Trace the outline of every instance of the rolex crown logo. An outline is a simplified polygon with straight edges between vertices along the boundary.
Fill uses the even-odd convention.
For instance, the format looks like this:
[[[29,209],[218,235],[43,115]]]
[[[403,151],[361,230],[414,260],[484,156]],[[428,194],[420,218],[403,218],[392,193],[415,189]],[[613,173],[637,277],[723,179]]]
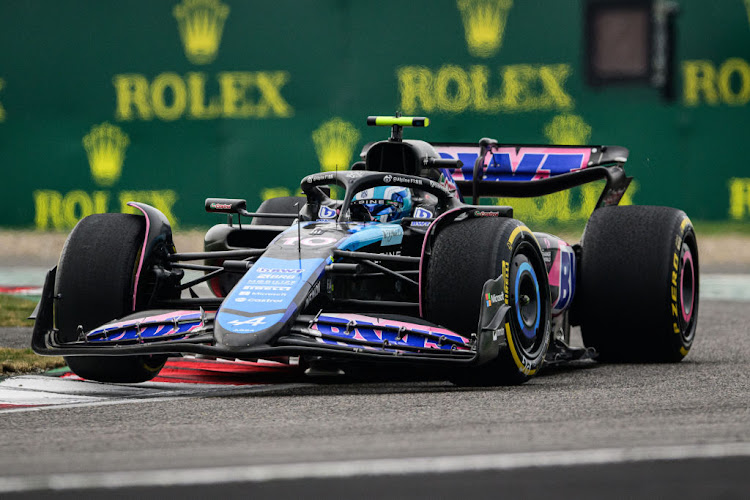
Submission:
[[[229,12],[229,7],[223,4],[218,0],[183,0],[181,4],[175,6],[173,12],[178,23],[180,36],[183,44],[186,56],[191,63],[198,64],[206,64],[212,62],[216,57],[221,39],[225,20]]]
[[[90,132],[84,137],[82,142],[87,154],[92,174],[96,183],[102,186],[111,186],[118,180],[121,174],[125,151],[129,143],[129,137],[119,128],[106,122],[98,125],[93,126]]]
[[[318,158],[323,171],[344,170],[348,168],[355,147],[360,137],[359,131],[350,123],[338,118],[335,118],[323,124],[313,132],[312,136]]]
[[[588,143],[591,135],[591,128],[579,115],[566,114],[562,114],[554,117],[545,127],[544,133],[550,142],[557,145],[583,145]]]
[[[479,57],[489,57],[495,54],[501,47],[509,10],[512,6],[512,0],[458,0],[457,3],[462,17],[467,45],[471,55]]]

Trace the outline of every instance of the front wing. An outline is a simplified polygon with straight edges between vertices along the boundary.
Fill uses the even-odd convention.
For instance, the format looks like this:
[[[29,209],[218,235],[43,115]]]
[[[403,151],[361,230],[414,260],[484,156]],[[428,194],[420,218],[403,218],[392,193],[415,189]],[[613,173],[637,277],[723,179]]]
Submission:
[[[123,319],[88,331],[79,330],[78,339],[72,342],[61,342],[53,324],[54,284],[56,269],[52,269],[47,275],[32,337],[32,348],[37,354],[58,356],[93,355],[135,355],[192,353],[228,358],[249,359],[315,355],[331,358],[352,358],[364,361],[394,361],[402,363],[464,365],[478,364],[497,356],[498,345],[504,341],[496,332],[485,330],[469,339],[444,328],[350,313],[327,313],[322,311],[315,315],[299,315],[292,324],[290,330],[275,338],[272,343],[247,347],[228,346],[217,343],[213,333],[215,313],[202,310],[146,311],[136,317]]]

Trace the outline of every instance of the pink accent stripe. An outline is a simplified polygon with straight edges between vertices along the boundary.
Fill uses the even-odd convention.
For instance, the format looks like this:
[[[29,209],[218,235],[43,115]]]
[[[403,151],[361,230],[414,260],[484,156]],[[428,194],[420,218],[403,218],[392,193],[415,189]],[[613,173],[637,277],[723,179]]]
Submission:
[[[493,148],[487,152],[483,162],[483,173],[485,173],[490,160],[493,154],[506,154],[509,156],[511,171],[515,173],[526,154],[539,154],[548,155],[552,154],[563,155],[582,155],[582,159],[579,167],[571,170],[572,171],[581,170],[587,168],[591,155],[591,148],[578,148],[549,146],[533,147],[521,147],[517,152],[515,147],[500,146]],[[457,160],[459,153],[472,154],[479,154],[479,145],[475,146],[449,146],[437,148],[440,153],[445,153]],[[463,173],[459,168],[452,173],[454,180],[465,180]],[[537,180],[549,177],[549,172],[542,171],[531,180]]]
[[[136,307],[136,299],[139,279],[143,264],[146,251],[146,247],[148,240],[149,231],[150,227],[150,220],[146,212],[141,208],[132,202],[128,202],[127,205],[131,206],[137,209],[142,212],[146,220],[146,227],[144,239],[139,263],[136,271],[135,278],[133,293],[133,303],[132,310],[135,311]]]
[[[371,327],[383,326],[400,327],[402,326],[411,329],[426,331],[433,334],[440,335],[448,335],[458,337],[468,344],[470,340],[462,336],[457,333],[447,329],[414,323],[405,322],[388,319],[384,319],[362,315],[343,313],[323,313],[323,315],[337,318],[349,321],[351,320],[372,323]]]
[[[591,152],[590,148],[567,148],[545,147],[523,147],[518,151],[513,147],[500,147],[491,149],[493,154],[508,154],[510,158],[512,171],[515,172],[526,154],[540,154],[547,155],[551,154],[566,155],[575,155],[579,154],[583,156],[581,161],[580,170],[587,167]],[[485,165],[488,165],[488,159],[485,159]]]
[[[436,225],[439,220],[449,214],[462,209],[464,207],[459,207],[450,210],[444,213],[437,218],[430,224],[423,240],[423,246],[422,246],[420,262],[419,267],[419,284],[418,289],[419,295],[419,311],[420,317],[424,317],[423,314],[422,282],[423,280],[423,264],[425,256],[425,250],[427,241],[430,234],[432,230]]]
[[[559,287],[560,285],[561,269],[562,249],[560,248],[557,253],[557,254],[548,274],[549,285]]]
[[[120,328],[126,326],[132,326],[141,323],[153,323],[169,321],[179,317],[191,314],[198,314],[198,311],[192,310],[179,310],[175,311],[171,311],[168,313],[123,321],[107,324],[96,329],[98,330]]]

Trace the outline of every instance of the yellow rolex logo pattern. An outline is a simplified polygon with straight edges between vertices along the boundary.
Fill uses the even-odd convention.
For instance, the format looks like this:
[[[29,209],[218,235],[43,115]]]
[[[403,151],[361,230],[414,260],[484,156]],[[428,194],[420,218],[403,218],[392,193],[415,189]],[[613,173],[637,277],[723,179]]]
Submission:
[[[186,56],[192,64],[206,64],[212,62],[216,58],[223,31],[224,24],[229,12],[229,7],[223,4],[218,0],[183,0],[181,4],[174,7],[173,13],[178,22],[179,30]]]
[[[492,56],[500,49],[509,11],[512,6],[512,0],[458,0],[457,4],[462,17],[468,49],[471,55],[486,58]]]
[[[313,132],[312,136],[316,151],[321,167],[322,171],[344,170],[348,168],[356,145],[360,137],[359,131],[350,123],[338,118],[334,118],[326,122]]]
[[[729,181],[730,200],[729,215],[731,219],[742,220],[750,216],[750,178],[731,178]]]
[[[563,145],[582,145],[587,144],[591,136],[591,128],[580,116],[571,114],[562,114],[554,117],[550,122],[545,125],[544,133],[547,138],[552,144]]]
[[[128,136],[118,127],[106,122],[99,125],[95,125],[82,141],[87,154],[92,175],[97,184],[104,186],[112,186],[120,177],[126,149],[130,142]]]

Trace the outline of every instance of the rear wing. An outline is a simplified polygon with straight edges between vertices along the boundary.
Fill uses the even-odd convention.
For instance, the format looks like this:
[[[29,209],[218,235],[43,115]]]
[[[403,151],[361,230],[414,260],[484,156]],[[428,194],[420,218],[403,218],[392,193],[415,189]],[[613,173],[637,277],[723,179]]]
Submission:
[[[448,169],[463,195],[473,197],[473,203],[478,203],[480,197],[530,197],[546,195],[597,180],[606,179],[607,183],[596,207],[618,204],[632,179],[626,176],[623,168],[629,153],[626,148],[618,146],[578,146],[499,144],[490,139],[483,139],[478,143],[431,143],[442,158],[458,160],[464,165]]]

